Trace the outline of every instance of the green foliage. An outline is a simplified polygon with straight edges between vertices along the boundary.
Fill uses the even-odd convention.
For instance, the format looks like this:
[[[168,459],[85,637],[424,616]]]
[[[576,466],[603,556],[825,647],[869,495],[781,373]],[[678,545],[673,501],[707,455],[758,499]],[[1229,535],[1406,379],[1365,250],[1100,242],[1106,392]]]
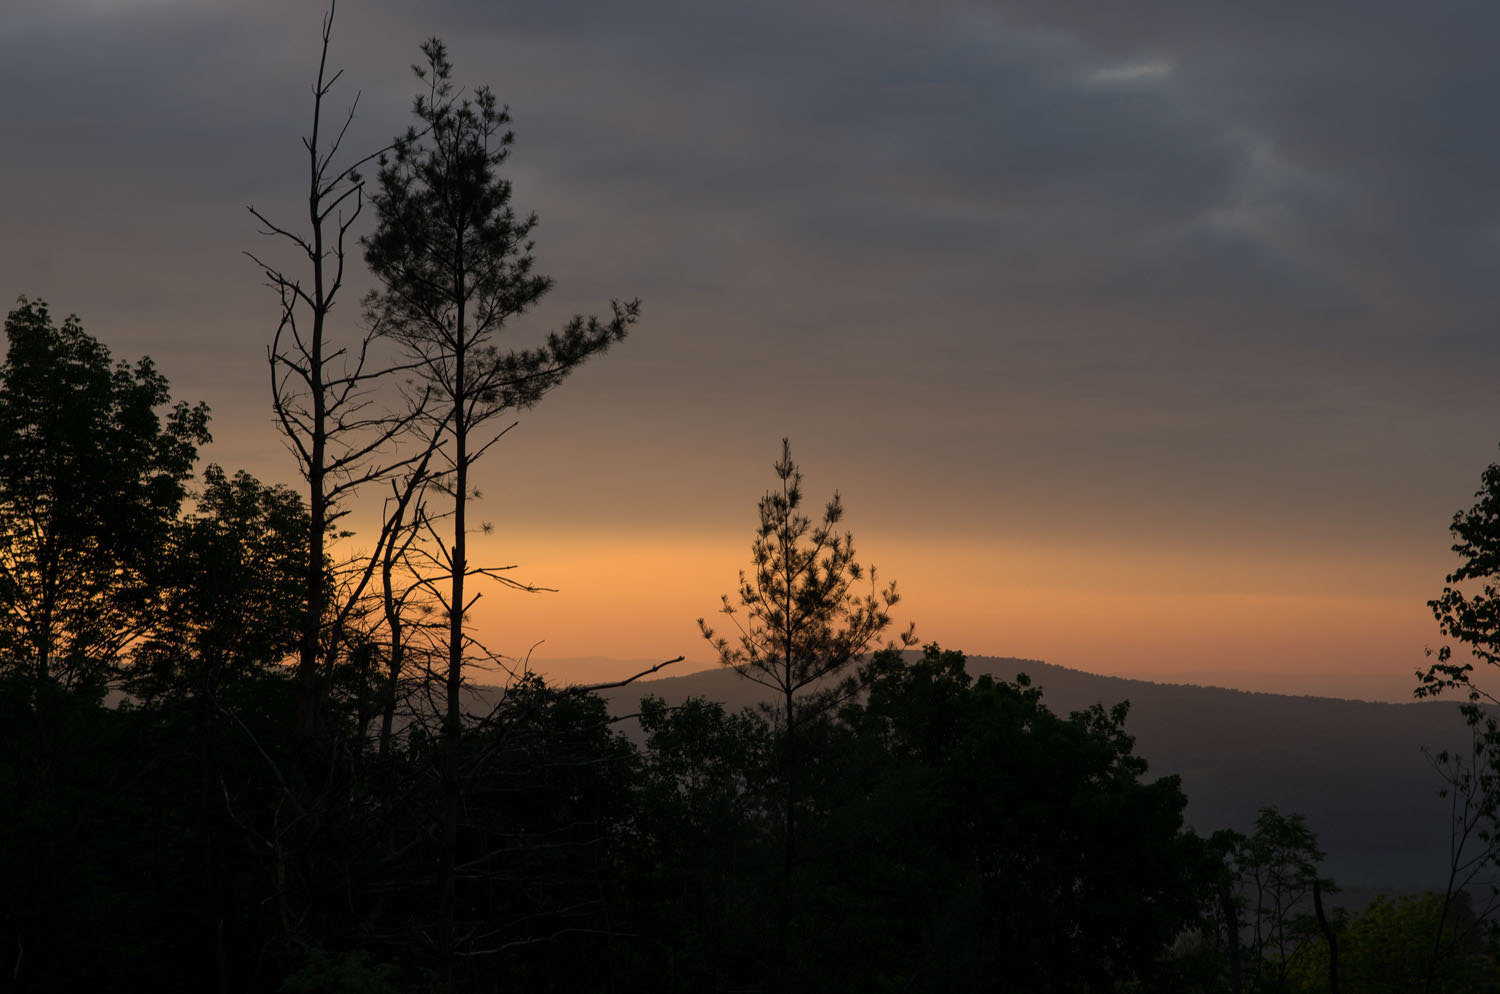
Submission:
[[[40,683],[54,681],[66,686],[101,680],[122,649],[148,626],[161,588],[161,556],[185,490],[198,445],[208,442],[206,406],[171,405],[167,383],[147,358],[133,364],[113,363],[108,349],[85,332],[75,316],[56,326],[45,304],[21,299],[4,324],[10,346],[0,373],[0,654],[0,666],[21,667]]]
[[[1246,979],[1253,990],[1285,991],[1289,969],[1318,937],[1318,927],[1311,904],[1315,883],[1327,894],[1336,890],[1332,880],[1321,878],[1317,870],[1325,855],[1301,814],[1283,815],[1275,806],[1261,808],[1251,835],[1239,839],[1231,857],[1240,881],[1240,896],[1245,908],[1240,924],[1248,931]]]
[[[617,927],[612,927],[623,850],[630,845],[634,753],[629,743],[613,732],[601,697],[571,689],[552,687],[533,674],[503,692],[465,727],[457,763],[466,776],[462,812],[454,826],[453,925],[463,944],[456,958],[440,941],[441,910],[432,897],[442,879],[444,785],[433,772],[448,745],[424,715],[415,718],[402,749],[368,781],[355,781],[351,789],[372,791],[358,800],[342,833],[342,851],[322,856],[341,862],[340,902],[328,932],[389,962],[450,974],[455,989],[590,990],[614,953]],[[383,803],[379,792],[386,781],[398,785],[400,794]]]
[[[1494,944],[1463,901],[1458,909],[1449,909],[1444,929],[1446,937],[1429,987],[1428,974],[1440,921],[1444,920],[1444,893],[1426,892],[1395,897],[1380,895],[1338,930],[1340,984],[1343,990],[1365,994],[1405,994],[1416,991],[1429,991],[1433,994],[1483,994],[1500,990],[1500,959]],[[1328,990],[1328,962],[1326,942],[1320,938],[1296,960],[1289,975],[1288,990],[1317,994]]]
[[[279,988],[279,994],[420,994],[438,989],[435,979],[429,976],[414,981],[407,971],[395,965],[379,962],[368,951],[358,950],[344,953],[315,950],[309,954],[307,962],[283,981]]]

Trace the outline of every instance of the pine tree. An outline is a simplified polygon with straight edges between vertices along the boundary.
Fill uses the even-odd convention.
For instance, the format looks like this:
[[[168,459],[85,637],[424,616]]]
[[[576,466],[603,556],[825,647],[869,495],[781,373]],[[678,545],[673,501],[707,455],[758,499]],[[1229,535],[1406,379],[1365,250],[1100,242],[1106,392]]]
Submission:
[[[783,841],[783,874],[779,928],[783,976],[789,978],[788,946],[802,779],[799,729],[853,693],[853,678],[839,679],[863,654],[880,647],[879,640],[891,623],[890,611],[900,599],[894,582],[878,588],[874,566],[867,570],[856,560],[851,533],[836,530],[844,514],[840,495],[836,491],[816,525],[802,510],[802,475],[790,455],[789,439],[783,439],[782,457],[774,466],[781,485],[759,501],[760,524],[751,548],[752,573],[740,572],[737,606],[724,594],[721,610],[738,629],[734,643],[719,634],[701,617],[697,623],[723,664],[734,668],[741,676],[774,692],[780,700],[774,713],[778,733]],[[906,648],[916,644],[913,625],[899,636]]]
[[[639,302],[615,303],[610,320],[577,317],[532,348],[501,348],[500,336],[549,291],[552,281],[534,271],[531,238],[536,216],[519,214],[511,204],[512,186],[500,173],[514,140],[507,113],[487,86],[463,97],[456,91],[445,46],[434,38],[421,47],[427,64],[414,68],[425,89],[415,100],[416,125],[381,159],[374,201],[378,228],[364,243],[367,263],[382,285],[366,301],[373,322],[404,349],[434,398],[427,415],[439,475],[451,500],[446,547],[435,549],[429,588],[439,594],[448,620],[442,728],[443,813],[439,940],[445,963],[451,964],[454,942],[454,860],[460,811],[459,745],[463,730],[460,697],[466,654],[472,644],[463,620],[474,599],[466,581],[480,575],[517,587],[501,573],[469,563],[466,546],[472,468],[509,428],[499,420],[510,412],[531,407],[581,363],[624,338],[639,313]]]

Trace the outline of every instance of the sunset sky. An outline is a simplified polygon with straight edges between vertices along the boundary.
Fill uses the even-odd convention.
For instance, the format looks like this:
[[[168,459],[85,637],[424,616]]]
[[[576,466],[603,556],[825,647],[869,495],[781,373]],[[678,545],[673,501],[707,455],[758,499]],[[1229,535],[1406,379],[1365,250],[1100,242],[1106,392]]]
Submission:
[[[1500,60],[1500,6],[1490,2],[951,2],[940,0],[341,1],[331,59],[345,70],[332,106],[363,96],[345,147],[362,155],[407,126],[419,43],[433,34],[446,40],[461,84],[490,84],[515,118],[515,203],[538,214],[537,265],[558,282],[543,308],[509,332],[523,345],[576,312],[606,312],[610,298],[641,297],[644,316],[629,340],[581,371],[521,422],[481,465],[479,516],[495,525],[470,554],[559,593],[488,593],[475,617],[492,649],[535,657],[564,679],[593,680],[623,669],[576,658],[711,660],[694,622],[735,585],[783,436],[789,436],[814,507],[839,489],[861,558],[898,582],[920,638],[976,654],[1025,656],[1101,673],[1401,699],[1438,634],[1426,606],[1454,562],[1446,529],[1500,443]],[[151,354],[183,399],[209,401],[216,419],[206,459],[290,484],[296,471],[271,424],[265,354],[277,309],[243,250],[273,253],[245,208],[297,223],[321,8],[308,0],[7,0],[1,13],[0,298],[41,297],[127,358]],[[358,334],[362,267],[338,315],[338,335]]]

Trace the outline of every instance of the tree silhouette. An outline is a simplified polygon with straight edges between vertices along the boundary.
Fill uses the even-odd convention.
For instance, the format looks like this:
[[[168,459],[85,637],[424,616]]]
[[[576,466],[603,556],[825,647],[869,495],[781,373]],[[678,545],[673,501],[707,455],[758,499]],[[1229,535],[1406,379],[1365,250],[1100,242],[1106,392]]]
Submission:
[[[1429,603],[1443,636],[1463,644],[1475,660],[1490,666],[1500,666],[1500,546],[1500,464],[1491,464],[1482,475],[1482,487],[1476,494],[1476,502],[1469,510],[1456,512],[1449,528],[1455,540],[1451,550],[1458,554],[1462,563],[1445,578],[1445,585],[1440,595]],[[1474,662],[1454,658],[1452,644],[1445,644],[1436,651],[1436,661],[1424,672],[1418,671],[1417,697],[1434,696],[1447,689],[1457,689],[1467,694],[1470,703],[1500,703],[1500,699],[1473,681]]]
[[[307,182],[301,222],[277,222],[253,205],[248,209],[272,244],[288,252],[289,263],[267,253],[248,253],[277,300],[277,327],[267,351],[275,419],[305,485],[296,668],[297,695],[294,763],[277,777],[286,786],[288,810],[299,814],[279,820],[272,834],[284,859],[274,870],[283,903],[297,912],[283,916],[290,948],[321,942],[322,916],[309,910],[327,904],[352,846],[333,834],[352,823],[345,815],[359,790],[353,770],[361,764],[373,697],[379,699],[383,716],[380,727],[389,740],[402,655],[394,651],[385,661],[392,676],[371,694],[379,625],[385,620],[375,595],[385,593],[376,577],[410,531],[409,513],[418,506],[431,457],[423,437],[413,431],[426,398],[424,389],[405,390],[401,379],[410,370],[373,326],[349,335],[338,328],[334,313],[345,287],[350,244],[365,204],[365,181],[359,171],[391,146],[361,155],[341,151],[358,103],[357,93],[342,117],[330,114],[330,98],[343,72],[328,65],[335,9],[331,2],[323,21],[309,132],[302,140]],[[336,547],[347,515],[369,492],[390,485],[395,495],[368,548],[349,556]],[[357,712],[353,724],[342,721],[347,711]]]
[[[929,645],[919,659],[895,650],[879,650],[861,666],[861,693],[826,719],[804,725],[805,796],[788,958],[781,961],[773,922],[778,916],[781,800],[772,727],[752,709],[729,715],[721,705],[690,699],[675,707],[647,698],[639,710],[648,745],[641,758],[636,851],[627,854],[629,905],[618,919],[639,935],[637,977],[654,990],[967,991],[1217,991],[1215,961],[1185,960],[1178,942],[1200,926],[1204,892],[1222,868],[1214,852],[1182,824],[1185,799],[1177,777],[1150,778],[1124,727],[1124,705],[1057,716],[1023,674],[1013,682],[968,675],[962,654]]]
[[[719,635],[703,618],[697,619],[703,636],[712,645],[722,664],[779,695],[777,719],[781,774],[783,852],[781,909],[779,927],[783,974],[787,978],[792,878],[796,861],[803,758],[799,748],[801,727],[852,693],[852,681],[830,685],[850,664],[872,649],[891,623],[890,610],[900,600],[894,582],[879,589],[874,568],[867,570],[856,560],[851,533],[835,530],[844,513],[837,491],[816,526],[802,511],[801,474],[790,455],[789,439],[782,439],[782,456],[774,465],[781,489],[768,492],[759,503],[760,522],[751,550],[753,573],[740,572],[737,606],[724,594],[721,611],[737,628],[735,642]],[[899,637],[907,647],[915,644],[914,625]]]
[[[1215,866],[1202,840],[1183,826],[1184,797],[1177,776],[1150,779],[1125,725],[1127,705],[1095,706],[1064,717],[1053,713],[1024,673],[1011,682],[967,675],[964,655],[929,644],[914,662],[894,651],[877,652],[862,668],[863,695],[840,710],[839,722],[850,738],[832,751],[839,761],[818,780],[819,806],[830,810],[808,841],[809,900],[818,913],[794,932],[808,960],[822,960],[823,975],[807,986],[814,990],[1055,991],[1173,990],[1173,946],[1199,920],[1203,890]]]
[[[163,555],[166,571],[162,588],[164,615],[133,655],[132,689],[146,699],[177,693],[211,692],[216,683],[239,672],[277,665],[296,647],[304,593],[302,566],[306,542],[306,508],[298,494],[283,485],[266,486],[242,470],[231,477],[217,464],[205,469],[201,490],[195,496],[192,510],[176,521]]]
[[[841,690],[826,685],[865,652],[878,647],[879,638],[891,624],[890,610],[900,600],[894,582],[878,589],[874,567],[867,571],[856,559],[851,534],[835,530],[844,513],[840,495],[836,491],[816,526],[802,511],[801,473],[790,457],[789,439],[783,439],[782,457],[774,465],[781,489],[768,492],[759,502],[759,527],[751,548],[752,574],[741,571],[736,605],[724,594],[721,610],[737,628],[733,642],[719,634],[701,617],[698,625],[722,664],[734,668],[741,676],[770,689],[780,697],[780,719],[789,733],[805,716],[824,711],[839,698]],[[903,646],[915,645],[914,625],[900,636]],[[868,590],[856,587],[867,579]]]
[[[332,2],[323,20],[309,135],[302,140],[309,173],[304,227],[278,225],[252,205],[249,209],[267,235],[293,247],[299,269],[287,269],[256,253],[248,253],[277,297],[280,318],[268,353],[275,418],[306,484],[308,515],[303,571],[305,592],[297,666],[299,689],[298,738],[304,774],[313,781],[324,758],[325,711],[343,641],[389,544],[396,540],[402,519],[385,519],[370,553],[347,562],[333,563],[329,545],[354,496],[369,484],[392,480],[400,497],[396,505],[405,511],[426,477],[427,454],[421,445],[398,456],[394,447],[408,435],[425,402],[424,394],[401,396],[394,379],[409,367],[378,356],[379,329],[371,327],[350,344],[334,337],[331,318],[346,278],[346,242],[364,207],[364,181],[358,170],[390,147],[341,162],[341,147],[358,102],[358,94],[337,129],[328,128],[325,103],[342,73],[327,66],[335,8]]]
[[[171,403],[167,383],[148,358],[133,364],[112,362],[109,350],[86,332],[75,316],[56,326],[44,302],[21,299],[4,323],[10,346],[0,373],[0,667],[21,667],[39,687],[53,682],[65,688],[104,681],[123,649],[147,630],[158,602],[161,556],[183,497],[198,445],[209,441],[207,407]]]
[[[614,304],[611,320],[577,317],[536,347],[503,350],[497,341],[510,322],[531,308],[552,286],[551,280],[534,272],[530,238],[536,217],[518,215],[511,204],[511,184],[498,173],[513,143],[508,116],[487,86],[464,98],[456,92],[444,44],[434,38],[422,46],[425,64],[414,69],[425,87],[413,104],[419,125],[410,129],[380,161],[377,192],[373,196],[378,228],[364,241],[366,261],[382,286],[367,298],[368,311],[383,332],[398,342],[436,400],[425,418],[443,487],[451,497],[451,510],[443,524],[448,534],[430,547],[432,570],[424,581],[448,617],[441,770],[444,785],[439,943],[449,964],[453,948],[454,859],[460,813],[461,692],[466,654],[474,647],[463,620],[474,599],[466,580],[479,575],[524,588],[497,570],[471,564],[467,558],[468,502],[474,495],[469,475],[475,463],[508,430],[498,420],[508,412],[531,407],[582,362],[622,339],[638,314],[638,303]]]
[[[1229,860],[1238,878],[1237,902],[1245,911],[1243,925],[1248,931],[1246,979],[1251,989],[1286,991],[1290,969],[1318,938],[1320,926],[1327,924],[1319,916],[1320,895],[1337,891],[1334,881],[1318,874],[1324,855],[1316,836],[1300,813],[1283,814],[1273,805],[1259,810],[1253,831],[1247,836],[1225,831],[1216,836],[1227,845]],[[1238,906],[1232,919],[1239,925]]]
[[[1440,596],[1428,602],[1443,636],[1463,645],[1469,658],[1455,657],[1452,641],[1428,652],[1436,660],[1417,674],[1416,698],[1433,697],[1452,689],[1466,695],[1459,708],[1471,730],[1471,750],[1440,751],[1432,760],[1445,784],[1439,793],[1450,801],[1451,842],[1448,878],[1432,943],[1426,985],[1434,985],[1446,948],[1453,945],[1449,917],[1467,890],[1489,893],[1475,913],[1480,922],[1489,919],[1496,911],[1495,873],[1500,867],[1500,725],[1494,710],[1500,698],[1475,677],[1475,660],[1487,667],[1500,666],[1500,464],[1490,464],[1483,473],[1473,507],[1456,512],[1449,526],[1461,564],[1447,576]]]
[[[1451,907],[1442,893],[1429,892],[1396,896],[1377,895],[1340,929],[1339,973],[1344,990],[1366,994],[1406,994],[1417,991],[1454,994],[1493,990],[1500,975],[1500,956],[1486,937],[1468,902],[1468,893],[1462,893]],[[1329,990],[1328,960],[1322,947],[1301,958],[1293,972],[1294,990],[1314,992]],[[1452,934],[1440,959],[1432,959],[1431,936],[1445,929]]]
[[[1473,709],[1471,702],[1465,705],[1470,734],[1470,748],[1428,752],[1428,758],[1444,784],[1438,793],[1448,804],[1450,839],[1445,886],[1437,896],[1437,914],[1431,934],[1424,990],[1429,990],[1450,967],[1454,955],[1488,926],[1500,905],[1500,839],[1495,830],[1500,817],[1500,730],[1492,714]]]
[[[233,849],[243,834],[233,826],[226,767],[234,765],[235,754],[245,755],[240,701],[246,686],[280,677],[281,664],[297,646],[305,596],[303,568],[307,538],[307,512],[299,496],[285,486],[265,486],[243,471],[230,478],[217,464],[207,467],[193,510],[175,523],[167,549],[162,618],[134,652],[127,687],[142,707],[155,710],[164,724],[178,718],[191,725],[179,737],[192,743],[196,762],[196,829],[202,867],[195,929],[203,949],[211,951],[219,991],[231,990],[227,925],[234,912],[228,901],[227,849]]]

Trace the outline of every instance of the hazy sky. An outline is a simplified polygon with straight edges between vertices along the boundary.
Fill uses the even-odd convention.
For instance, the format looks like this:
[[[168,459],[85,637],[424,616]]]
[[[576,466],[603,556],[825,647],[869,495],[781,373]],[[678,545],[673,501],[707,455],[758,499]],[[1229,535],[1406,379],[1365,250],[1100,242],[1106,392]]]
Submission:
[[[1494,125],[1500,7],[1491,2],[1067,2],[452,0],[343,0],[335,29],[336,107],[363,91],[347,148],[363,153],[406,126],[420,41],[446,39],[461,83],[490,83],[514,113],[516,203],[539,214],[537,261],[558,287],[516,342],[617,297],[641,297],[645,314],[632,339],[575,376],[496,448],[479,474],[494,535],[476,552],[559,594],[489,594],[478,612],[494,649],[550,657],[709,658],[694,625],[736,581],[783,434],[789,436],[815,504],[840,489],[859,550],[907,593],[899,615],[945,646],[1128,675],[1209,674],[1247,687],[1401,694],[1437,633],[1425,606],[1453,561],[1446,529],[1500,442],[1500,133]],[[43,297],[126,357],[152,354],[184,399],[207,399],[216,413],[211,460],[290,483],[294,469],[270,424],[264,352],[277,312],[242,250],[270,252],[244,207],[296,222],[321,9],[305,0],[8,0],[0,17],[1,297]],[[340,316],[340,333],[358,331],[357,285]]]

